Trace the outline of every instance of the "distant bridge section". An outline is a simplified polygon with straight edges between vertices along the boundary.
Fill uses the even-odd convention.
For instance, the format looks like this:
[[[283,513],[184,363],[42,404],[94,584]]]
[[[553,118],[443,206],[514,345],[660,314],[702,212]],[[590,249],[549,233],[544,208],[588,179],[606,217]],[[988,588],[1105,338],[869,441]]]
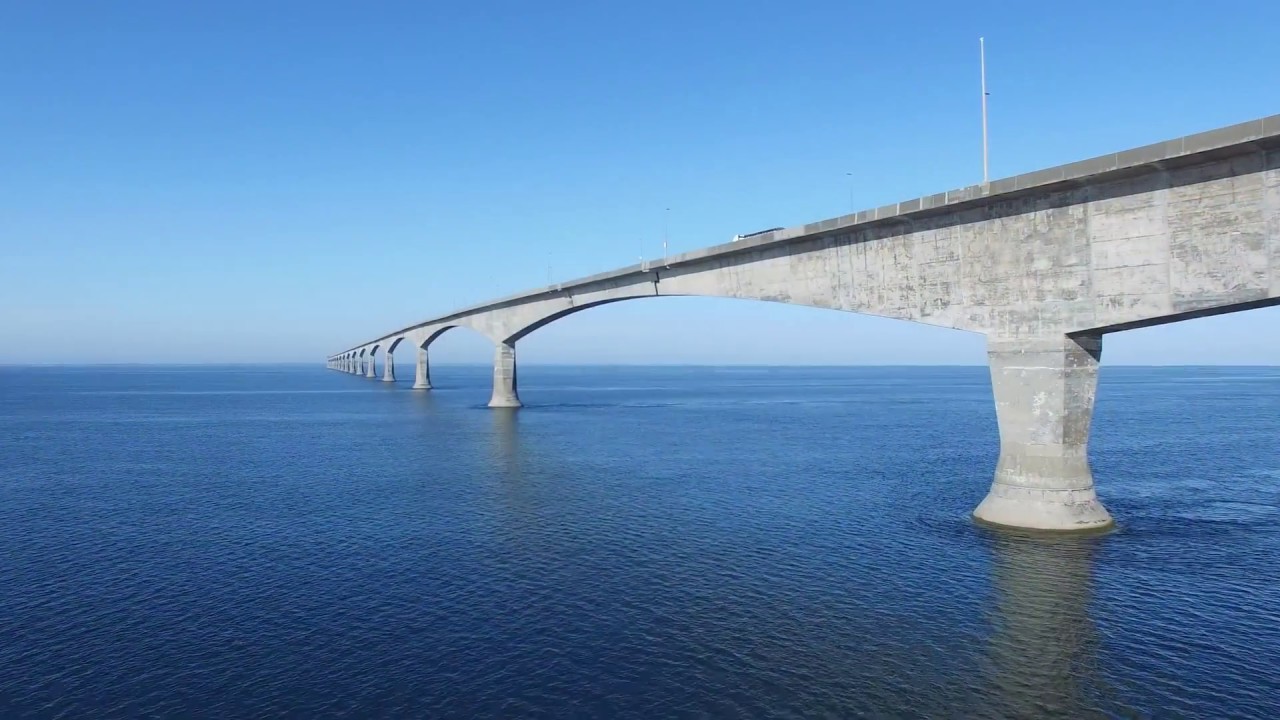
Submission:
[[[1002,443],[995,483],[974,516],[993,524],[1054,530],[1081,530],[1108,527],[1113,520],[1096,498],[1086,449],[1104,333],[1280,303],[1280,119],[1278,115],[1178,139],[796,227],[736,237],[733,242],[545,287],[423,321],[333,355],[330,367],[375,377],[375,353],[383,352],[384,380],[394,380],[393,352],[405,341],[418,351],[415,389],[429,389],[428,347],[450,327],[469,327],[495,343],[492,407],[519,407],[515,346],[522,337],[555,320],[597,305],[643,297],[686,295],[757,299],[890,317],[986,334]]]

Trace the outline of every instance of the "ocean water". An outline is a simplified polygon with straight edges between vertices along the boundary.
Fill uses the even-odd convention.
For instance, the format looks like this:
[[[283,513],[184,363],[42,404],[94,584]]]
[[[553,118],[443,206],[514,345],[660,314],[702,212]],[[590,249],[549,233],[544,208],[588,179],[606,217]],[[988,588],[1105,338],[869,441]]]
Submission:
[[[0,368],[0,718],[240,717],[805,717],[1045,717],[1280,718],[1280,369],[1103,367],[1090,449],[1098,491],[1120,525],[1106,536],[1062,539],[992,532],[968,519],[990,484],[999,442],[986,368],[521,368],[521,411],[488,411],[489,368],[436,366],[431,393],[410,391],[412,375],[393,385],[310,367]]]

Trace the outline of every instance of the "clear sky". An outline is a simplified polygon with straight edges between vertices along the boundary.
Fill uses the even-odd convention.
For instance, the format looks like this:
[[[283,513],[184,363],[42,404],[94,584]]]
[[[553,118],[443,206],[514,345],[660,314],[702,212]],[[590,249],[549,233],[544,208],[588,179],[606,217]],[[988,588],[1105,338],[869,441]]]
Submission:
[[[987,36],[992,177],[1012,175],[1280,112],[1280,2],[1004,2],[485,2],[93,2],[0,0],[0,362],[321,362],[327,353],[458,306],[659,256],[665,221],[673,253],[726,241],[735,233],[802,223],[981,181],[977,37]],[[903,322],[751,301],[675,298],[621,303],[574,315],[521,341],[521,362],[854,363],[983,363],[982,337]],[[1107,336],[1104,361],[1120,363],[1280,363],[1280,307]],[[459,329],[432,346],[434,361],[488,361],[488,341]]]

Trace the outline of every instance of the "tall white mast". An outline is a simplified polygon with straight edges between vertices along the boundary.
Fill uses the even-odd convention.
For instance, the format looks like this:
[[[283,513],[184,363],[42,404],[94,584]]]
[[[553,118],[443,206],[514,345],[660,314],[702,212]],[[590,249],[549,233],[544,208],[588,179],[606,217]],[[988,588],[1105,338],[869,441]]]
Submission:
[[[985,45],[984,38],[980,36],[980,55],[982,118],[982,145],[983,167],[983,183],[987,184],[989,180],[988,147],[987,112],[987,97],[985,69]]]

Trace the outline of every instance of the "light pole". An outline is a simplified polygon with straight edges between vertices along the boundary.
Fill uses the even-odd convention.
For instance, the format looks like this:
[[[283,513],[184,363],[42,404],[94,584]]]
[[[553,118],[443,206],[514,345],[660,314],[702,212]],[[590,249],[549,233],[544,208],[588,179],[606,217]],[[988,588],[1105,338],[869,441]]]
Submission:
[[[854,197],[853,176],[853,172],[846,172],[845,174],[848,179],[849,187],[849,198],[850,212],[852,213],[856,212],[856,208],[854,206]]]
[[[670,207],[664,209],[663,230],[663,261],[665,262],[668,255],[668,238],[669,216]]]

